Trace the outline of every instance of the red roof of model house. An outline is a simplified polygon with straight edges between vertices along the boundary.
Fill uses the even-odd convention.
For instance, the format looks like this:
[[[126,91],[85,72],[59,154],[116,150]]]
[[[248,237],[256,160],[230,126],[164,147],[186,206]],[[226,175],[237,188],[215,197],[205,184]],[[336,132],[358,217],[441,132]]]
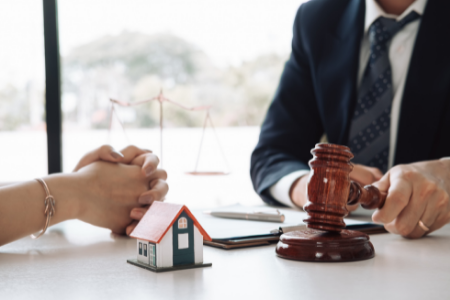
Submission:
[[[130,235],[131,237],[155,243],[159,243],[169,229],[178,217],[184,210],[189,217],[190,217],[202,235],[204,240],[211,241],[211,237],[206,232],[187,207],[183,205],[154,201],[146,213]]]

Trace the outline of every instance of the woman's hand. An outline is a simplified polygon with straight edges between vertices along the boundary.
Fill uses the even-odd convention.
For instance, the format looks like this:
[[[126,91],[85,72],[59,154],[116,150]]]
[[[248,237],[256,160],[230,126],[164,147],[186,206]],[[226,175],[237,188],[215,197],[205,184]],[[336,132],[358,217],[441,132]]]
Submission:
[[[133,146],[123,149],[121,163],[113,162],[95,161],[109,156],[108,148],[98,149],[85,156],[77,167],[76,172],[65,174],[53,174],[43,178],[47,184],[56,202],[56,214],[51,218],[50,226],[71,219],[79,219],[94,225],[111,229],[115,233],[122,234],[126,232],[130,233],[136,224],[131,221],[141,219],[149,204],[156,200],[163,200],[169,189],[165,181],[167,177],[166,171],[157,169],[160,160],[148,150],[142,150]],[[5,230],[0,230],[0,246],[41,230],[45,221],[44,208],[45,191],[35,179],[21,183],[0,187],[0,227]]]
[[[96,162],[88,165],[80,170],[75,174],[79,188],[79,213],[77,218],[94,225],[111,229],[114,233],[121,234],[125,233],[127,227],[132,221],[130,215],[131,209],[140,207],[139,199],[141,195],[148,191],[150,183],[155,179],[151,176],[147,176],[142,173],[140,167],[133,165],[115,164],[104,162]]]
[[[133,231],[137,224],[141,219],[148,209],[150,205],[153,201],[163,201],[167,193],[169,188],[166,182],[167,174],[165,170],[161,169],[157,169],[157,165],[159,161],[157,157],[151,154],[143,154],[132,160],[131,164],[140,167],[144,165],[151,166],[155,167],[148,167],[149,173],[146,173],[147,177],[149,181],[149,190],[141,194],[138,201],[144,207],[133,208],[129,216],[134,220],[126,229],[126,234],[129,235]]]
[[[382,191],[388,192],[385,204],[382,209],[376,211],[373,215],[374,222],[385,224],[385,228],[390,232],[398,234],[408,238],[418,238],[423,236],[442,227],[450,221],[450,160],[436,160],[432,161],[422,162],[405,165],[399,165],[394,167],[378,182],[374,184]],[[419,221],[422,221],[424,226],[429,228],[429,231],[419,225]]]
[[[112,146],[108,145],[104,145],[86,154],[82,157],[73,171],[76,172],[80,169],[94,162],[99,161],[103,161],[117,163],[123,163],[128,164],[135,158],[140,155],[147,153],[152,153],[152,151],[144,149],[141,149],[135,146],[131,145],[125,148],[120,152],[116,151]],[[143,167],[147,167],[145,164]]]
[[[166,182],[167,174],[165,170],[157,169],[160,160],[149,150],[141,149],[135,146],[128,146],[119,152],[109,145],[104,145],[99,148],[88,153],[81,159],[73,171],[75,172],[88,165],[98,161],[103,161],[133,165],[140,167],[142,175],[148,178],[148,190],[145,190],[139,197],[138,203],[142,205],[133,209],[130,214],[130,218],[135,221],[126,227],[126,232],[128,236],[148,209],[149,205],[154,201],[163,201],[168,191],[168,186]]]

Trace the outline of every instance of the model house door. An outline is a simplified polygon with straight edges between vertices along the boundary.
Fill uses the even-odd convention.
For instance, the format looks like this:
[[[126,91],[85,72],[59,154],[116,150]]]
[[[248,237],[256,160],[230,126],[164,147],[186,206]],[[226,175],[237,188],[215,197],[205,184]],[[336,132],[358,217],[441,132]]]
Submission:
[[[147,244],[144,244],[144,256],[147,257]]]
[[[184,212],[180,214],[173,226],[173,265],[193,264],[195,263],[194,254],[194,232],[193,228],[194,224],[190,217]]]

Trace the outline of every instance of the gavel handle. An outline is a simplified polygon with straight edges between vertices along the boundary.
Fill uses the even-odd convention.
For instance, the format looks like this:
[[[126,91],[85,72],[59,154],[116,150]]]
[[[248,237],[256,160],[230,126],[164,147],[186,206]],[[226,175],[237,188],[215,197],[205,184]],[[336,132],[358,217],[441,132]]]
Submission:
[[[371,185],[367,185],[363,187],[357,182],[351,181],[350,186],[350,191],[348,200],[347,204],[351,205],[355,204],[360,203],[363,208],[368,209],[374,209],[376,208],[381,209],[386,201],[387,193],[378,191],[379,189]]]

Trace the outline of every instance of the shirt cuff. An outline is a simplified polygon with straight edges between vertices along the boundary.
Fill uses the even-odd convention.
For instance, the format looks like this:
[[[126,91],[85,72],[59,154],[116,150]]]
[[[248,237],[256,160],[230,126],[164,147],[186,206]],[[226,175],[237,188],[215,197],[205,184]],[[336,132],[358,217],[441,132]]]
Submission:
[[[301,170],[299,171],[293,172],[281,178],[278,182],[271,186],[269,190],[272,197],[281,203],[290,207],[296,207],[292,201],[289,194],[292,184],[299,178],[303,176],[308,174],[311,170]]]

